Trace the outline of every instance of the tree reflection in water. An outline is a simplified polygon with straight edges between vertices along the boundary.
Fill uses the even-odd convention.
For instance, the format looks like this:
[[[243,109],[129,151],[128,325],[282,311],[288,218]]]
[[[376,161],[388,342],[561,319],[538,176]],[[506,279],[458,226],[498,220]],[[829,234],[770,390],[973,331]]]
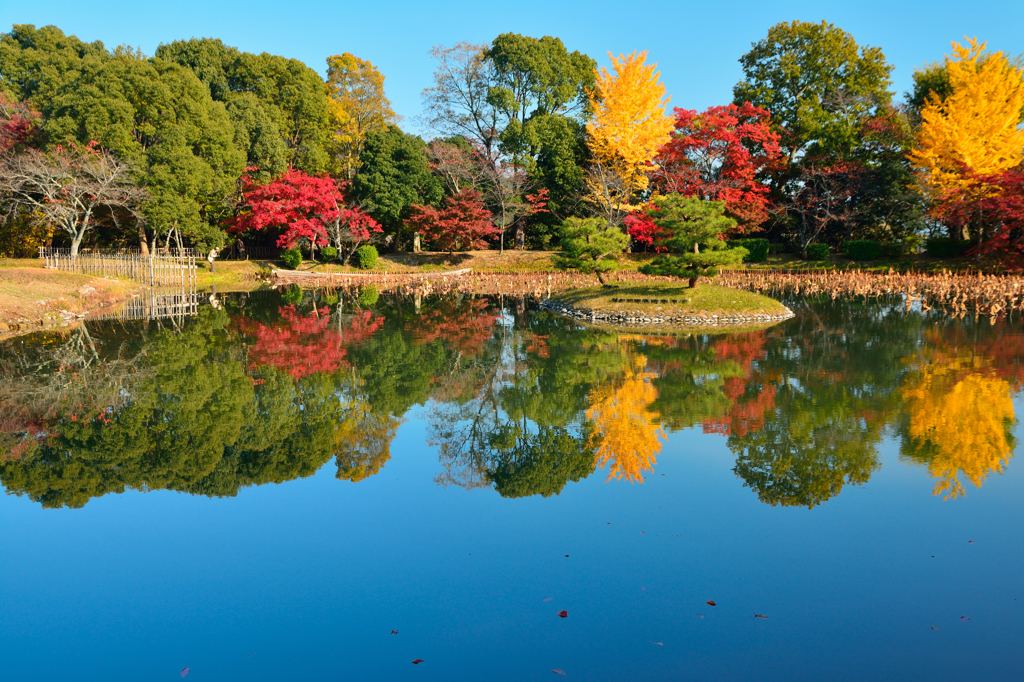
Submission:
[[[935,493],[952,500],[1004,470],[1015,449],[1013,395],[1024,383],[1024,336],[1008,323],[985,324],[907,313],[895,306],[823,300],[791,300],[798,316],[780,326],[734,334],[698,334],[676,337],[613,333],[496,299],[457,297],[384,296],[369,310],[355,295],[291,290],[285,302],[278,294],[226,297],[224,310],[208,308],[182,325],[122,327],[96,322],[62,334],[39,334],[0,346],[0,480],[7,490],[50,506],[80,507],[96,496],[128,490],[168,489],[213,496],[234,496],[242,487],[311,476],[333,457],[339,479],[358,483],[380,472],[391,457],[391,443],[412,408],[419,405],[441,468],[435,479],[441,486],[492,487],[503,497],[549,496],[605,467],[608,480],[642,481],[661,456],[667,433],[692,428],[726,437],[738,478],[768,505],[817,507],[849,486],[865,484],[880,467],[878,449],[885,433],[899,438],[902,462],[921,463],[936,480]]]

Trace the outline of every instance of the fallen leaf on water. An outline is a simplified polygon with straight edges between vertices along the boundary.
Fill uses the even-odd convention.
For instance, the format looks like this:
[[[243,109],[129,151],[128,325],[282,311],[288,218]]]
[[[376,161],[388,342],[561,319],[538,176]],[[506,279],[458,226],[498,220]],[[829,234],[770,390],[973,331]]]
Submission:
[[[390,631],[391,636],[392,635],[396,635],[398,634],[398,630],[394,630],[394,629]]]
[[[936,626],[930,626],[931,629],[936,630],[939,628]]]
[[[640,531],[639,534],[644,534],[644,532],[642,531]]]
[[[180,671],[180,675],[183,679],[186,675],[188,675],[190,671],[190,667],[186,667]]]
[[[696,614],[702,619],[704,618],[703,614]]]
[[[563,556],[565,556],[567,558],[570,556],[568,554]]]
[[[766,619],[768,618],[767,615],[758,614],[754,613],[754,618]]]
[[[412,661],[412,664],[418,664],[424,661],[422,660],[424,659],[416,659]]]
[[[971,540],[972,541],[968,541],[969,544],[974,544],[975,541]]]
[[[563,670],[559,669],[552,669],[553,673],[561,675],[566,676],[566,674]]]
[[[648,641],[651,643],[660,646],[664,646],[662,642]]]
[[[558,615],[562,618],[566,618],[567,616],[568,615],[566,610],[561,610]]]
[[[961,616],[960,619],[962,621],[966,621],[970,620],[970,618],[965,616]]]
[[[716,602],[712,601],[713,600],[710,600],[706,601],[706,604],[713,606],[716,606]]]
[[[640,589],[645,591],[646,589],[646,587],[643,587]]]
[[[544,602],[548,602],[554,599],[549,597],[542,600]]]

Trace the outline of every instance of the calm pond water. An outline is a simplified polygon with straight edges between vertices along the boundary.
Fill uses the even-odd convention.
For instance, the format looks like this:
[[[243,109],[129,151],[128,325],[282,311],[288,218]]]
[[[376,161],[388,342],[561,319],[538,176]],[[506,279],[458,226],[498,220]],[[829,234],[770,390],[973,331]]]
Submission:
[[[91,322],[77,332],[16,338],[0,345],[0,485],[0,628],[4,680],[172,680],[187,669],[188,680],[547,680],[679,680],[1020,679],[1024,658],[1024,477],[1018,458],[1024,375],[1024,332],[1014,323],[961,320],[862,302],[789,301],[797,317],[762,331],[677,338],[589,329],[508,299],[344,298],[295,291],[226,296],[180,324]]]

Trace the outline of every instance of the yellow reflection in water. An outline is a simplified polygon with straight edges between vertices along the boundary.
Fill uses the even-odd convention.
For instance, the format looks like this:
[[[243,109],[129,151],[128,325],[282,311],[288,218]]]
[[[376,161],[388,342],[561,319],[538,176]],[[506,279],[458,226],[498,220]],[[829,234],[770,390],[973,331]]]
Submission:
[[[1002,471],[1012,452],[1010,428],[1015,418],[1010,384],[990,370],[972,367],[969,360],[951,360],[946,362],[927,366],[904,392],[909,423],[909,435],[929,451],[929,472],[937,480],[932,494],[943,494],[945,499],[953,499],[964,494],[960,474],[979,488],[989,473]]]
[[[623,375],[593,390],[589,397],[590,407],[585,414],[593,426],[589,446],[595,448],[595,467],[610,465],[609,479],[625,479],[631,482],[643,482],[643,473],[652,469],[666,435],[659,423],[659,414],[648,409],[657,397],[657,391],[651,382],[656,373],[646,371],[647,357],[638,354],[632,357]]]

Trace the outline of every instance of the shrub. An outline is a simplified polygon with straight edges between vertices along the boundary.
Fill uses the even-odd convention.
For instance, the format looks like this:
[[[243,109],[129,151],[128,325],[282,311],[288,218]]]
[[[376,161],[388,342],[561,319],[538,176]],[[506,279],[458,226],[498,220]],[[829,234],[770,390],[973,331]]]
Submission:
[[[830,250],[827,244],[816,243],[806,246],[806,260],[823,260],[828,258],[830,254]]]
[[[951,258],[960,256],[972,245],[970,241],[945,238],[933,238],[926,241],[926,251],[927,255],[938,258]]]
[[[761,262],[767,259],[769,253],[770,245],[769,241],[764,238],[746,238],[744,239],[735,239],[729,241],[729,245],[746,248],[749,253],[743,258],[743,262]]]
[[[338,252],[336,248],[331,246],[326,246],[321,249],[321,255],[325,261],[331,261],[337,258]]]
[[[845,254],[850,258],[854,260],[873,260],[878,258],[882,253],[882,243],[872,240],[863,239],[859,240],[852,240],[845,243],[844,248]]]
[[[375,246],[371,245],[365,245],[358,248],[355,253],[355,258],[357,266],[361,269],[371,269],[376,266],[378,259],[378,252]]]
[[[282,252],[281,255],[281,260],[283,261],[284,265],[294,270],[300,266],[302,262],[302,255],[300,250],[297,246]]]
[[[357,298],[358,304],[363,307],[372,307],[378,301],[379,293],[376,287],[372,285],[367,285],[362,288]]]

